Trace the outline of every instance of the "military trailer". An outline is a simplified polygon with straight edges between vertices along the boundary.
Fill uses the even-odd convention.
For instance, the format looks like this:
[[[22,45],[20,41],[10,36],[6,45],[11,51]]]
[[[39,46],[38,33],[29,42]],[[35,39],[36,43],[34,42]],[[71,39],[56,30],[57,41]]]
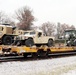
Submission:
[[[15,37],[14,30],[15,28],[7,24],[2,24],[4,25],[0,25],[0,44],[9,45],[11,45],[14,40],[14,35]]]
[[[24,31],[24,34],[18,35],[16,40],[16,42],[18,38],[18,44],[19,42],[23,45],[29,46],[38,45],[36,46],[42,45],[46,45],[50,47],[51,46],[53,46],[54,38],[55,37],[47,36],[41,31],[29,30],[31,31]],[[21,41],[20,42],[20,40],[21,40]]]

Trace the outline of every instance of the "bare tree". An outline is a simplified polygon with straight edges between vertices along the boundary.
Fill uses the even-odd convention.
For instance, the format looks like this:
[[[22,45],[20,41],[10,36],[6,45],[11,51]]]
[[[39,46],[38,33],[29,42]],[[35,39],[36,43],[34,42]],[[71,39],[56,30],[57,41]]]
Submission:
[[[6,24],[15,25],[15,22],[13,21],[12,20],[9,16],[8,18],[8,15],[7,15],[3,12],[1,10],[0,15],[0,23],[2,24]]]
[[[74,25],[71,25],[70,28],[71,30],[75,30],[76,29]]]
[[[2,23],[3,17],[4,16],[3,12],[0,12],[0,23]]]
[[[46,22],[47,23],[43,23],[41,27],[39,28],[42,29],[45,34],[48,35],[53,35],[55,31],[55,24],[54,23]]]
[[[4,15],[6,14],[1,11],[0,14],[0,23],[2,24],[8,22],[6,21],[10,19],[5,18],[8,16]]]
[[[67,24],[63,23],[65,24],[62,24],[58,23],[57,28],[57,36],[58,38],[63,35],[65,30],[75,30],[75,29],[74,25],[71,25],[71,26]]]
[[[34,17],[32,14],[32,11],[27,7],[23,7],[23,8],[18,10],[16,13],[16,17],[18,21],[19,21],[17,25],[19,29],[23,29],[26,30],[31,29],[31,25],[33,25]]]

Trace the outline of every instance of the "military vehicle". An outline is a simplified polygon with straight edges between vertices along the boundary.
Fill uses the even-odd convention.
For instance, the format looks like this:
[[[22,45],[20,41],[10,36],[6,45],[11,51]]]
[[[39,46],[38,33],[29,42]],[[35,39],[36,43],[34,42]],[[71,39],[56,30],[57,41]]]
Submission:
[[[0,25],[0,44],[8,45],[12,44],[12,43],[14,40],[14,35],[15,37],[14,30],[15,28],[7,24],[4,24]]]
[[[65,30],[64,33],[64,38],[66,41],[67,46],[76,46],[76,30]]]
[[[43,44],[50,46],[48,47],[53,46],[54,38],[55,37],[47,36],[41,31],[29,30],[31,31],[24,31],[24,35],[23,33],[20,35],[18,35],[16,41],[19,41],[20,43],[26,45],[27,46],[31,46],[35,45],[39,46],[40,45],[45,45]],[[17,39],[18,39],[19,40],[17,40]],[[20,40],[21,40],[21,41],[20,42]]]

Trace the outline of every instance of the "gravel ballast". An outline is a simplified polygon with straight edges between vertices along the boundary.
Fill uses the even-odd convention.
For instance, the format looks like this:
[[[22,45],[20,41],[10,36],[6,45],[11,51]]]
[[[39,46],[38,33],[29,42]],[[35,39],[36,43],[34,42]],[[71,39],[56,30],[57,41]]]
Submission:
[[[28,61],[18,61],[14,62],[16,61],[12,62],[6,62],[0,63],[0,75],[75,75],[71,73],[75,73],[76,74],[75,70],[76,72],[76,56],[72,56],[70,57],[58,58],[50,59],[42,60]]]

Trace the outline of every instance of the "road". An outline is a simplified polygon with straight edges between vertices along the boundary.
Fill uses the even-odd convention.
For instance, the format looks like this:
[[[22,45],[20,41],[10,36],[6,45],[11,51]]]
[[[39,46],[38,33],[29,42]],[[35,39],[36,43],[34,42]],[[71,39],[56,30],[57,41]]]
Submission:
[[[76,56],[71,56],[67,57],[55,58],[40,60],[30,61],[19,61],[5,62],[1,62],[0,65],[0,75],[75,75],[73,73],[75,73],[75,74],[76,75],[76,60]]]

